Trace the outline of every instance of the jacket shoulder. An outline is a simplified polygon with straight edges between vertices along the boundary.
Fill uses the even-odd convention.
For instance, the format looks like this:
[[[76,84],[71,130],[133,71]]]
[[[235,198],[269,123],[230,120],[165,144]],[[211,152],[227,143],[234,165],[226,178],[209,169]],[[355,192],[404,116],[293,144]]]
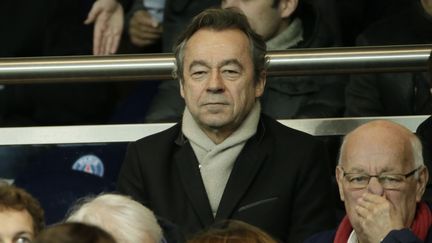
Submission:
[[[273,134],[276,139],[279,138],[283,139],[290,138],[298,140],[313,141],[318,141],[318,139],[311,135],[302,131],[297,130],[287,126],[281,123],[276,120],[265,115],[262,115],[262,119],[267,130],[272,134]]]
[[[151,154],[157,154],[157,150],[166,150],[172,147],[179,135],[181,131],[181,125],[182,124],[178,123],[173,126],[163,131],[141,138],[138,140],[130,143],[128,147],[134,147],[141,153],[146,153],[151,152]]]

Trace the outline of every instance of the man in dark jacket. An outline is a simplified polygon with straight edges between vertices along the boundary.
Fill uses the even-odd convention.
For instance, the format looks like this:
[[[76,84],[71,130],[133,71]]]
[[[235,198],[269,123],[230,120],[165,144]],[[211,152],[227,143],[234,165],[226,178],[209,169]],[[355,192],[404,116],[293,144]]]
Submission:
[[[432,114],[432,107],[430,74],[425,72],[404,72],[402,73],[390,73],[370,74],[352,75],[346,91],[346,116],[390,116],[411,115]],[[412,44],[428,44],[432,42],[432,11],[427,11],[427,6],[431,5],[432,1],[428,0],[414,0],[407,8],[388,17],[372,25],[363,33],[358,37],[357,44],[361,46],[407,45]]]
[[[325,148],[321,142],[311,136],[284,126],[262,114],[259,98],[263,94],[266,78],[265,42],[250,27],[244,15],[231,10],[211,9],[198,15],[180,38],[176,50],[176,74],[180,81],[180,92],[186,103],[182,122],[165,131],[139,140],[130,145],[118,179],[118,190],[131,196],[153,210],[157,215],[177,224],[187,234],[193,234],[220,220],[238,219],[259,227],[285,242],[301,242],[312,233],[332,225],[334,216],[331,194],[330,179]]]

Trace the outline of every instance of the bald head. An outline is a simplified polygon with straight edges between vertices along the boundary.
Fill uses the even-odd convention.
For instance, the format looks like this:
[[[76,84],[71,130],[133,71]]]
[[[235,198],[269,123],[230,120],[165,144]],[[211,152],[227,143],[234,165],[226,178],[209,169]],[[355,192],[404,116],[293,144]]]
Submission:
[[[423,166],[422,149],[419,139],[410,131],[404,127],[389,121],[380,120],[367,123],[354,130],[346,136],[342,145],[339,163],[335,172],[341,199],[344,203],[347,214],[353,227],[356,232],[364,232],[364,216],[358,208],[365,208],[365,200],[373,203],[367,205],[367,216],[377,220],[381,217],[371,212],[385,204],[390,205],[392,217],[397,219],[399,226],[409,227],[412,223],[416,212],[416,204],[422,199],[428,179],[428,169]],[[367,178],[367,184],[363,183],[363,178]],[[373,201],[368,201],[371,197]],[[385,225],[390,225],[389,221]],[[373,240],[368,242],[377,242]]]
[[[346,136],[341,147],[339,162],[342,165],[348,163],[352,158],[379,159],[384,159],[395,161],[393,162],[400,161],[403,163],[403,167],[407,166],[411,166],[417,167],[423,164],[421,145],[417,137],[408,129],[398,124],[389,121],[381,120],[377,120],[365,124],[355,129]]]

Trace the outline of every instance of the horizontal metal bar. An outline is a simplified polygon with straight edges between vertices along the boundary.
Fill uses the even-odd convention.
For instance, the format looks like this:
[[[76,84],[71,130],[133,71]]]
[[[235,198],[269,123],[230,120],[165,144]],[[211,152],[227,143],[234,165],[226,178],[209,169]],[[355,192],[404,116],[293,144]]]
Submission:
[[[23,83],[97,81],[162,80],[172,79],[171,75],[174,65],[174,59],[172,54],[145,54],[141,55],[86,56],[48,57],[18,58],[0,58],[0,84]],[[340,48],[296,49],[269,52],[269,75],[273,76],[359,73],[422,71],[427,70],[427,62],[432,49],[432,45],[413,45],[407,46],[358,47]]]
[[[410,46],[392,46],[370,47],[334,48],[292,50],[281,52],[271,52],[270,59],[269,73],[272,75],[301,75],[334,74],[367,73],[390,72],[426,71],[428,66],[427,62],[431,53],[432,45],[412,45]]]
[[[0,128],[0,145],[28,145],[51,144],[71,144],[94,143],[102,143],[125,142],[134,141],[138,139],[164,130],[174,125],[173,123],[161,123],[159,124],[99,125],[95,126],[59,126]],[[401,117],[373,117],[349,118],[302,119],[280,120],[281,123],[292,128],[303,131],[315,136],[334,136],[345,135],[353,129],[360,125],[373,120],[380,119],[390,120],[405,126],[409,129],[414,132],[419,124],[429,116],[403,116]]]
[[[174,65],[174,61],[171,54],[160,54],[148,55],[124,55],[102,56],[78,56],[56,57],[8,58],[0,59],[0,83],[4,84],[17,83],[69,82],[88,81],[96,81],[135,80],[139,79],[156,80],[168,79],[172,70]]]

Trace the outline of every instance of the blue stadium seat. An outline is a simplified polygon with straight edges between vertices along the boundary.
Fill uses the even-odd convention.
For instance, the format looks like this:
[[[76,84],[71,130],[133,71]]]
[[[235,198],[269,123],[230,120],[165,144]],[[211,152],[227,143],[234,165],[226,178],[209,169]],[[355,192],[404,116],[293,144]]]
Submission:
[[[114,190],[117,177],[123,158],[126,147],[126,143],[119,144],[77,145],[54,146],[40,153],[32,159],[30,165],[21,173],[15,179],[14,184],[25,189],[39,200],[46,213],[46,221],[48,225],[61,221],[64,217],[71,205],[78,199],[88,195],[93,195]]]

